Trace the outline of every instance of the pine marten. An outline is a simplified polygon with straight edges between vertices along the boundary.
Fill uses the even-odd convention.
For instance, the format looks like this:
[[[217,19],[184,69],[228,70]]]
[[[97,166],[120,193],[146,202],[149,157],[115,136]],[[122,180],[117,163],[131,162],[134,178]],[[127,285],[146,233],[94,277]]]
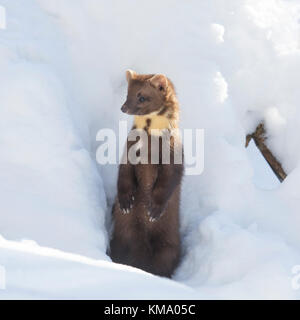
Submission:
[[[140,143],[137,156],[146,148],[149,152],[148,156],[149,164],[139,162],[135,164],[129,162],[120,164],[117,186],[118,192],[112,212],[114,224],[114,228],[110,245],[110,255],[114,262],[130,265],[160,276],[171,277],[179,262],[180,254],[179,215],[181,184],[184,169],[183,162],[183,152],[180,138],[178,134],[171,134],[168,144],[170,161],[167,165],[162,159],[162,140],[165,134],[176,131],[179,119],[179,106],[174,87],[172,83],[165,75],[157,74],[142,75],[127,69],[126,74],[128,85],[128,92],[127,99],[121,109],[125,113],[134,115],[134,124],[131,130],[142,129],[146,131],[147,143]],[[158,159],[157,163],[151,163],[151,153],[156,152],[151,149],[151,142],[153,137],[159,140]],[[128,155],[129,150],[136,141],[131,141],[127,137],[127,147],[124,153]],[[181,163],[174,160],[180,154]]]

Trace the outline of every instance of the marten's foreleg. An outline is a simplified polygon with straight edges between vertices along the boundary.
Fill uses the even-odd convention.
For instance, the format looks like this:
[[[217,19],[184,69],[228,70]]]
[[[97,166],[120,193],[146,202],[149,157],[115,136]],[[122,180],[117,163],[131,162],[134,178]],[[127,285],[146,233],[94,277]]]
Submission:
[[[135,201],[136,181],[135,176],[134,169],[133,165],[129,163],[125,164],[121,164],[119,168],[118,185],[118,199],[120,207],[120,208],[124,214],[130,213],[130,209],[133,207],[134,199]]]
[[[164,164],[160,166],[156,182],[154,185],[152,192],[150,208],[149,209],[149,215],[152,222],[160,218],[161,215],[163,214],[166,207],[169,199],[173,193],[175,189],[181,182],[183,171],[183,165],[179,164]]]

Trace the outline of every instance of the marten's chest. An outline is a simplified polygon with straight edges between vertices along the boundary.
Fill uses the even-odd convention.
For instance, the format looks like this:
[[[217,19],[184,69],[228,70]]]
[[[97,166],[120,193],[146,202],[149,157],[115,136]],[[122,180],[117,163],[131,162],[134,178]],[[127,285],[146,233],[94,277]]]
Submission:
[[[133,170],[137,184],[142,190],[146,191],[151,189],[157,178],[161,169],[162,160],[163,156],[162,145],[162,136],[153,136],[146,134],[140,136],[134,141],[128,142],[128,160],[133,166]]]
[[[174,137],[169,134],[171,133],[166,132],[161,135],[151,135],[147,132],[143,130],[134,130],[130,132],[128,140],[127,157],[128,161],[133,165],[153,165],[168,164],[172,163],[173,159],[174,147]],[[138,132],[137,136],[134,132]]]
[[[157,179],[160,171],[160,167],[159,165],[147,164],[139,164],[134,166],[134,172],[137,183],[138,188],[139,188],[146,191],[151,190]]]

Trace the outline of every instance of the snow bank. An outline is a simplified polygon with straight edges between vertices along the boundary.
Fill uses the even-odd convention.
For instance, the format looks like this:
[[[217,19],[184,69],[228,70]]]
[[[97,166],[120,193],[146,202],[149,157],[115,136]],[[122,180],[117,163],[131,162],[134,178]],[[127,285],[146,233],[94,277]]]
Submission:
[[[103,260],[96,260],[76,254],[72,254],[45,247],[41,247],[29,241],[17,242],[10,241],[0,238],[0,260],[6,267],[6,290],[2,290],[1,297],[3,299],[51,299],[136,299],[196,299],[201,297],[197,292],[188,287],[165,278],[156,277],[141,270],[113,263]]]
[[[0,46],[1,66],[0,83],[1,118],[0,123],[0,141],[1,145],[0,170],[1,180],[0,187],[1,201],[0,228],[2,236],[8,239],[33,239],[41,245],[49,246],[68,251],[100,257],[106,246],[105,231],[103,224],[106,205],[101,178],[97,173],[96,166],[90,155],[85,121],[77,121],[80,110],[73,93],[67,57],[64,52],[65,44],[62,40],[62,36],[56,36],[59,31],[54,24],[49,23],[49,18],[33,1],[29,1],[25,11],[18,1],[4,1],[2,4],[7,8],[7,30],[1,30]]]
[[[1,165],[0,193],[2,197],[0,215],[0,234],[5,238],[0,241],[0,263],[6,267],[8,280],[4,297],[71,297],[116,298],[153,297],[154,292],[160,292],[160,297],[235,298],[299,298],[300,292],[292,289],[292,266],[300,264],[299,207],[299,162],[298,103],[299,29],[300,8],[297,1],[269,0],[188,1],[111,1],[29,0],[25,10],[20,1],[0,0],[7,10],[7,30],[0,30],[0,57],[1,79],[0,96],[2,115],[0,119]],[[201,176],[185,176],[182,201],[182,228],[184,258],[174,277],[176,282],[157,278],[132,268],[113,264],[105,254],[108,241],[107,230],[110,225],[110,207],[114,199],[117,167],[96,165],[96,132],[102,128],[118,129],[118,120],[133,121],[119,111],[126,95],[125,71],[128,67],[142,73],[166,73],[175,83],[181,105],[181,128],[205,128],[205,169]],[[244,149],[245,137],[261,119],[266,121],[269,137],[268,142],[290,175],[280,186],[253,145]],[[123,296],[119,291],[129,287],[134,289],[134,294]],[[38,245],[24,245],[23,238],[35,241]]]

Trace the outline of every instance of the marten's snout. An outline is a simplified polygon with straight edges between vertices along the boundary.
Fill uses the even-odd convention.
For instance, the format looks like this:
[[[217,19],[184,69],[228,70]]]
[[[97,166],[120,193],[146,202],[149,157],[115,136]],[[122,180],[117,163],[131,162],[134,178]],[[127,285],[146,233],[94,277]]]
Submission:
[[[125,113],[128,113],[128,109],[129,109],[126,103],[126,101],[121,108],[121,111]]]

